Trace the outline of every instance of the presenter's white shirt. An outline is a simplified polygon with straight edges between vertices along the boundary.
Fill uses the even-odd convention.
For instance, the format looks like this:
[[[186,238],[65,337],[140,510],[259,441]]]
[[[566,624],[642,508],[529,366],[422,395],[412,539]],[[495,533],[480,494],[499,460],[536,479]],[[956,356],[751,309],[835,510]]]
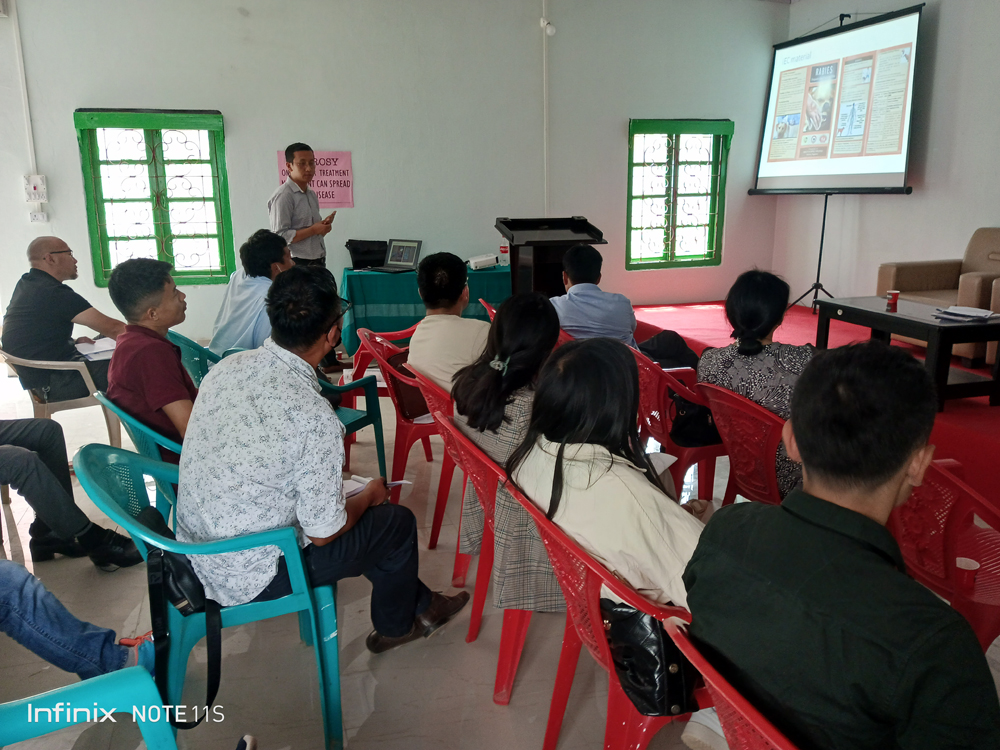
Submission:
[[[454,374],[477,359],[485,350],[490,324],[484,321],[445,314],[426,316],[419,324],[410,340],[407,365],[425,375],[450,394]]]

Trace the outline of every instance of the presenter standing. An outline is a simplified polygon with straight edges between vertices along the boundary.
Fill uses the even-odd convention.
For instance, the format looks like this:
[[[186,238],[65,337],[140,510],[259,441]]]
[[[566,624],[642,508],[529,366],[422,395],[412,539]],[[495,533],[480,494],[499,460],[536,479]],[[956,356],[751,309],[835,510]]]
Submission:
[[[325,267],[326,250],[323,237],[330,232],[336,211],[321,219],[317,194],[309,186],[315,174],[316,168],[313,150],[307,144],[296,142],[284,149],[288,179],[272,195],[268,202],[270,229],[286,241],[290,249],[292,258],[297,265],[316,265]]]

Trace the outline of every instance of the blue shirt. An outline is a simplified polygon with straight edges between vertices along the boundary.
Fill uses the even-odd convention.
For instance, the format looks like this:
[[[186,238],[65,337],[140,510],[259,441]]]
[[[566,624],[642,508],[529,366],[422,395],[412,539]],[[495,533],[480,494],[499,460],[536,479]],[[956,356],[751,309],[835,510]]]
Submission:
[[[271,325],[265,308],[265,299],[272,280],[267,277],[248,277],[242,268],[233,273],[228,284],[222,304],[214,325],[212,339],[208,349],[221,356],[226,350],[233,348],[258,349],[271,334]]]
[[[625,295],[604,292],[596,284],[582,283],[571,286],[566,295],[555,297],[550,300],[557,311],[561,328],[576,339],[604,337],[616,339],[633,348],[637,346],[634,337],[636,326],[636,320],[630,300]]]

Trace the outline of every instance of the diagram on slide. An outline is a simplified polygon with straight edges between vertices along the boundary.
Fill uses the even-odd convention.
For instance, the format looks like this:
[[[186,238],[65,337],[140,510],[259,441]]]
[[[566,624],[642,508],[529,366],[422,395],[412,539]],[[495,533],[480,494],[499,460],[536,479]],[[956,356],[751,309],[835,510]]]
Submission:
[[[912,43],[896,46],[787,70],[780,72],[773,120],[769,125],[768,162],[778,162],[900,154],[903,149],[904,122],[911,71]]]

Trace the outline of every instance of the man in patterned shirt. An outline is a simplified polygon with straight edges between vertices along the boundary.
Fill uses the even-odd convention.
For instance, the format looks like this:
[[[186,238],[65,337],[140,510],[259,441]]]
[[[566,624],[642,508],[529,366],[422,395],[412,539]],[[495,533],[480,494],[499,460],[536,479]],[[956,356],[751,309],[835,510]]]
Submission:
[[[450,620],[468,602],[468,592],[450,597],[431,592],[419,579],[415,518],[409,509],[387,503],[389,493],[383,477],[373,481],[360,493],[348,499],[343,495],[344,429],[328,402],[321,396],[315,366],[340,341],[342,308],[333,277],[326,268],[298,265],[276,277],[266,299],[273,333],[261,348],[228,357],[214,367],[204,379],[188,426],[181,460],[177,512],[179,540],[201,543],[289,526],[296,527],[312,586],[329,585],[343,578],[363,575],[372,582],[371,616],[374,627],[365,644],[375,654],[427,636]],[[209,596],[225,606],[277,598],[291,592],[286,564],[277,547],[269,546],[246,551],[192,557],[192,563]]]

